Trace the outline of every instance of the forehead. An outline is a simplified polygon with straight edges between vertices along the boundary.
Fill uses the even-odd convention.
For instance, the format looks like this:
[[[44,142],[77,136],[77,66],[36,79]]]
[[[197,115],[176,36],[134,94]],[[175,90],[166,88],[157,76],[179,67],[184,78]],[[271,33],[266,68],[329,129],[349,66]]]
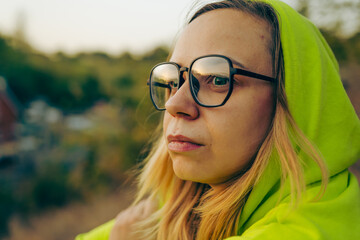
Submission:
[[[268,23],[247,13],[233,9],[222,9],[215,10],[205,13],[197,18],[188,25],[186,27],[181,34],[175,46],[171,59],[171,61],[175,61],[182,65],[188,65],[191,61],[197,57],[209,54],[221,54],[237,60],[247,66],[258,57],[269,57],[269,43],[271,42],[270,27]]]

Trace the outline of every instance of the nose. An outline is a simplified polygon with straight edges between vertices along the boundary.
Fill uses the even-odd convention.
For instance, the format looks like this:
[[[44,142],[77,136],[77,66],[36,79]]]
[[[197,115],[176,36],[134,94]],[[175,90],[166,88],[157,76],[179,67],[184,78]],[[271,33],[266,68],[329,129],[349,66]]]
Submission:
[[[168,113],[174,117],[179,117],[188,119],[192,120],[197,118],[199,115],[199,111],[198,106],[194,100],[191,94],[190,89],[190,85],[188,79],[187,80],[188,74],[185,73],[187,72],[182,72],[180,79],[182,79],[182,83],[180,88],[176,90],[175,94],[171,96],[168,100],[165,105],[165,108]]]

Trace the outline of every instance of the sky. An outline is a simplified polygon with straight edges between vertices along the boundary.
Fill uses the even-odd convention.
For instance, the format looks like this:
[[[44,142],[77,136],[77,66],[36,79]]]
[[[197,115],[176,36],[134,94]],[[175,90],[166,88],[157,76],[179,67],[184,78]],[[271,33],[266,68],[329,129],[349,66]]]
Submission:
[[[194,0],[138,0],[134,1],[128,0],[0,0],[0,34],[12,35],[19,26],[23,27],[26,39],[34,48],[44,52],[51,53],[62,51],[70,54],[83,51],[104,51],[114,55],[127,51],[135,53],[140,53],[160,45],[171,45],[184,22],[187,14],[193,5]],[[294,1],[284,1],[295,7]]]

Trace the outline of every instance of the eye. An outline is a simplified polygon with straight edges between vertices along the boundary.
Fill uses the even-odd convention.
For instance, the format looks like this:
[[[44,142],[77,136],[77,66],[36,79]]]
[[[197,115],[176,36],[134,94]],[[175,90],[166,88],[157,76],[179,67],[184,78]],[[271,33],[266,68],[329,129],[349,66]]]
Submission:
[[[228,87],[229,82],[229,78],[227,77],[218,76],[214,75],[208,75],[205,81],[208,86],[214,88]]]
[[[178,83],[174,81],[171,81],[168,83],[171,88],[177,88],[178,87]]]
[[[212,84],[215,86],[221,87],[222,86],[226,86],[228,84],[229,80],[227,77],[223,77],[213,76],[212,79]]]

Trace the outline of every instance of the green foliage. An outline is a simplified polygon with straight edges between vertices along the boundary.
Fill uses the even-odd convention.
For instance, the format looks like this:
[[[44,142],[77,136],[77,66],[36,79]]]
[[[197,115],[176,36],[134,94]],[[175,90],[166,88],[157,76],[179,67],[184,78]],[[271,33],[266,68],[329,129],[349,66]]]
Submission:
[[[31,194],[28,198],[33,199],[36,209],[45,209],[49,207],[65,205],[68,201],[73,199],[79,197],[78,194],[73,187],[69,182],[68,177],[68,173],[61,171],[61,165],[58,164],[54,166],[46,168],[46,172],[39,173],[33,181],[32,189]]]
[[[360,32],[358,32],[348,40],[348,51],[350,51],[351,52],[353,57],[359,65],[360,63]]]
[[[322,29],[322,33],[330,46],[336,57],[339,62],[346,65],[347,64],[351,62],[355,62],[360,63],[360,32],[355,34],[349,38],[345,38],[337,37],[337,33],[333,31],[329,31]]]
[[[16,199],[14,199],[13,195],[10,195],[9,192],[11,192],[9,188],[9,186],[4,186],[0,188],[0,236],[3,235],[7,233],[7,227],[6,229],[8,219],[14,211],[15,206],[16,202],[15,203]]]
[[[34,153],[23,153],[18,167],[12,170],[11,175],[17,176],[15,181],[9,181],[7,174],[0,178],[4,184],[0,187],[0,235],[6,232],[6,223],[10,216],[15,213],[26,216],[27,214],[45,210],[49,208],[62,206],[75,199],[83,199],[93,195],[110,191],[119,186],[125,178],[124,173],[143,157],[141,153],[152,131],[158,123],[158,118],[149,116],[154,110],[148,98],[146,82],[151,67],[157,63],[165,60],[168,53],[166,48],[160,47],[141,56],[134,56],[129,53],[124,53],[119,56],[112,56],[104,52],[82,53],[70,56],[62,52],[49,55],[38,52],[25,44],[18,44],[16,39],[0,35],[0,76],[5,77],[12,91],[25,107],[34,99],[45,99],[52,106],[60,110],[66,116],[74,112],[91,121],[91,127],[81,130],[68,129],[65,121],[50,124],[43,122],[28,124],[23,118],[22,123],[34,136],[39,142],[39,147]],[[24,162],[33,162],[33,170],[27,169],[25,175],[22,169]]]
[[[169,53],[168,49],[163,47],[158,47],[143,56],[142,60],[147,61],[159,61],[157,62],[164,61],[166,59]]]
[[[138,91],[137,87],[145,85],[148,73],[152,65],[159,61],[164,61],[168,53],[166,48],[160,47],[135,59],[130,53],[125,53],[117,57],[113,57],[105,53],[100,52],[88,53],[80,53],[74,56],[69,56],[61,52],[48,56],[38,52],[30,48],[16,48],[15,39],[0,36],[0,74],[7,79],[11,88],[22,103],[24,104],[40,96],[48,100],[52,105],[64,110],[73,111],[77,111],[89,108],[99,101],[109,101],[109,99],[117,99],[127,106],[134,107],[139,101],[144,92]]]
[[[323,30],[322,33],[328,43],[331,47],[332,50],[338,61],[342,62],[347,61],[349,57],[348,54],[351,54],[351,52],[348,52],[347,49],[347,42],[344,40],[337,37],[331,32],[330,32]]]

